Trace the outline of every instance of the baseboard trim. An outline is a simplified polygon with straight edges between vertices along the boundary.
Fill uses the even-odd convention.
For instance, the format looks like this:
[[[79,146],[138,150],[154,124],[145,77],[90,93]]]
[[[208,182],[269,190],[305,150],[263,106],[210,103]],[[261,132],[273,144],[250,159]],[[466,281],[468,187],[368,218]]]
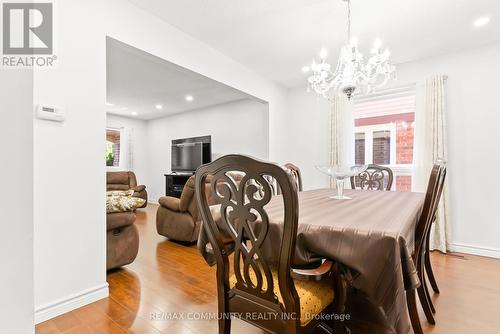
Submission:
[[[453,243],[451,246],[451,250],[454,252],[464,253],[469,254],[482,256],[494,258],[499,258],[500,260],[500,249],[491,248],[478,246],[469,245],[467,244]]]
[[[47,304],[35,309],[35,325],[55,317],[104,298],[108,297],[109,293],[108,283],[74,294],[53,303]]]

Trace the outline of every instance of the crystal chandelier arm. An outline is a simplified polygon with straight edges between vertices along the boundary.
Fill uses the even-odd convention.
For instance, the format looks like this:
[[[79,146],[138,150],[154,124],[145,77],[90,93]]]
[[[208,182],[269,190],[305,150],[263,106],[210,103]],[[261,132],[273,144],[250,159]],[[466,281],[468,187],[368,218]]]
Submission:
[[[350,98],[354,92],[360,90],[365,92],[371,92],[373,88],[377,88],[387,84],[388,80],[395,76],[395,68],[390,62],[390,53],[388,49],[381,50],[381,41],[378,39],[374,42],[375,48],[372,52],[373,56],[365,60],[362,53],[359,52],[356,44],[351,43],[351,0],[343,0],[347,6],[347,44],[341,48],[339,58],[334,71],[332,71],[331,66],[325,61],[325,57],[321,56],[321,63],[312,63],[312,75],[308,77],[308,81],[311,88],[318,94],[327,97],[328,91],[333,89],[337,93],[343,92]]]

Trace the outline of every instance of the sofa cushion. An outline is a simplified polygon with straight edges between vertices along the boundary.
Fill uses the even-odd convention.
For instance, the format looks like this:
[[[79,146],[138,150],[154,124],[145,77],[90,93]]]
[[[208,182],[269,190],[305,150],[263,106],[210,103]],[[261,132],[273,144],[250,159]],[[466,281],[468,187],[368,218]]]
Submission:
[[[172,240],[187,242],[192,242],[197,240],[201,223],[200,221],[194,221],[191,215],[187,212],[183,213],[170,210],[162,206],[160,206],[157,211],[156,224],[158,233]]]
[[[134,190],[108,190],[106,193],[107,196],[130,196],[134,195]]]
[[[180,212],[180,201],[178,198],[174,197],[166,196],[160,197],[159,202],[159,203],[161,206],[176,212]]]
[[[320,313],[334,301],[334,296],[333,283],[331,280],[315,281],[294,280],[294,284],[300,301],[300,325],[305,326],[317,315]],[[280,303],[283,303],[283,299],[280,291],[278,277],[277,269],[271,268],[271,273],[273,277],[273,293],[277,296]],[[255,286],[257,281],[255,272],[253,270],[249,270],[250,279]],[[231,288],[235,286],[237,281],[235,274],[232,274],[229,280]],[[267,281],[263,278],[263,290],[267,290]]]
[[[146,186],[144,185],[139,185],[130,189],[134,190],[133,191],[137,192],[141,192],[145,190],[146,188]]]
[[[185,185],[181,194],[180,201],[180,210],[184,212],[188,211],[188,209],[192,200],[194,196],[195,190],[195,177],[193,174],[188,180]]]
[[[106,207],[107,213],[123,212],[132,211],[144,205],[145,200],[137,197],[127,196],[107,196]]]
[[[107,172],[106,177],[107,175],[107,184],[118,184],[125,185],[129,186],[129,172],[125,171],[119,171],[115,172]]]
[[[110,191],[125,191],[130,189],[131,188],[127,185],[123,184],[107,184],[107,190]]]
[[[106,215],[107,230],[111,230],[131,225],[135,222],[136,217],[135,213],[131,212],[119,212],[115,213],[110,213]]]
[[[107,231],[107,249],[106,266],[107,270],[117,268],[133,262],[138,254],[139,244],[139,235],[136,227],[134,224],[117,229]]]

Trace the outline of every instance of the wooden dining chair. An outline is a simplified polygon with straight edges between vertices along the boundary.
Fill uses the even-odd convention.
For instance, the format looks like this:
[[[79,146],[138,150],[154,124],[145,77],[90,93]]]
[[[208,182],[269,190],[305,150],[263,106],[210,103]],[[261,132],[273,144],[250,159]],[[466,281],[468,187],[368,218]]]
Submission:
[[[291,172],[292,176],[297,184],[297,187],[298,191],[303,191],[302,176],[301,172],[299,167],[292,163],[287,163],[283,166],[286,168]]]
[[[344,311],[345,295],[345,286],[340,265],[325,261],[316,270],[293,270],[291,266],[295,251],[299,211],[297,191],[290,177],[280,166],[239,155],[228,155],[197,168],[195,184],[198,206],[217,264],[216,274],[219,316],[219,334],[227,334],[231,332],[231,315],[241,315],[243,320],[272,333],[334,333],[342,333],[345,328],[337,322],[331,325],[313,316],[321,314],[338,314]],[[265,207],[273,197],[271,188],[264,178],[267,174],[277,181],[282,191],[283,215],[283,225],[280,234],[282,240],[268,240],[268,233],[271,226]],[[209,207],[204,189],[205,179],[211,175],[211,188],[221,206]],[[245,173],[243,177],[237,185],[227,174],[234,171]],[[275,260],[270,259],[264,248],[271,241],[273,246]],[[234,246],[232,259],[227,248],[228,241],[224,239],[223,235],[229,235]],[[246,317],[252,314],[261,316]]]
[[[434,202],[435,207],[433,209],[433,216],[431,222],[431,224],[427,230],[425,240],[425,251],[423,260],[424,264],[424,268],[432,288],[435,293],[439,294],[440,292],[433,271],[430,259],[430,235],[432,227],[436,220],[438,208],[443,191],[447,173],[446,162],[439,159],[437,163],[441,165],[441,171],[435,203]],[[435,314],[436,311],[429,293],[427,286],[424,281],[424,291],[426,295],[430,310]]]
[[[425,257],[428,252],[428,240],[430,233],[432,223],[434,220],[442,191],[446,174],[446,165],[442,160],[438,160],[434,164],[430,175],[422,212],[416,227],[415,236],[415,250],[413,254],[413,260],[415,264],[419,280],[421,284],[417,289],[411,289],[407,291],[407,303],[411,322],[415,334],[423,334],[422,330],[416,304],[416,294],[417,292],[426,317],[429,323],[435,324],[435,320],[433,316],[434,307],[427,289],[425,277]]]
[[[289,174],[289,175],[293,180],[296,186],[297,191],[303,191],[302,176],[301,172],[299,167],[291,163],[287,163],[281,167]],[[265,178],[268,182],[269,183],[274,194],[277,195],[281,194],[281,190],[275,179],[268,175],[266,175]]]
[[[383,190],[390,191],[392,186],[393,180],[393,173],[390,168],[374,164],[369,164],[367,170],[357,175],[350,178],[351,186],[352,189],[373,190]]]

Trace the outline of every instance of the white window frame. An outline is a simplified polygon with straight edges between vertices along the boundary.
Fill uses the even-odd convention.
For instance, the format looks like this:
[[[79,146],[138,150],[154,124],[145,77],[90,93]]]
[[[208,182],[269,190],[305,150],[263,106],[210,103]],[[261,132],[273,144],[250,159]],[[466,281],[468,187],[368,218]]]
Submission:
[[[396,190],[396,176],[413,176],[413,163],[409,164],[396,164],[396,145],[397,127],[395,123],[385,123],[387,124],[364,125],[354,127],[354,134],[359,133],[363,133],[365,136],[365,165],[373,164],[373,133],[377,131],[389,131],[391,135],[391,141],[390,164],[381,165],[391,169],[394,175],[394,181],[392,184],[391,190]]]
[[[394,123],[390,123],[386,124],[380,124],[364,126],[358,126],[354,128],[354,134],[359,133],[365,133],[365,164],[373,163],[373,131],[391,131],[391,141],[390,164],[383,165],[392,169],[394,176],[394,181],[392,186],[392,190],[396,190],[396,183],[397,176],[413,176],[414,164],[396,164],[396,147],[397,125]],[[411,84],[404,86],[391,88],[366,96],[356,98],[354,102],[357,103],[361,103],[373,100],[380,100],[389,99],[392,97],[403,96],[409,93],[415,95],[415,84]]]
[[[396,190],[396,176],[413,176],[413,164],[396,164],[396,143],[397,129],[396,124],[392,123],[387,124],[380,124],[365,126],[359,126],[354,129],[355,134],[360,133],[364,133],[365,145],[365,165],[373,164],[373,133],[377,131],[390,131],[390,164],[384,164],[383,166],[389,167],[393,171],[394,179],[391,190]]]
[[[380,124],[365,126],[361,126],[355,127],[354,133],[364,133],[365,145],[365,164],[373,164],[373,133],[379,131],[390,131],[390,165],[395,165],[396,157],[396,125],[390,123],[388,124]]]

